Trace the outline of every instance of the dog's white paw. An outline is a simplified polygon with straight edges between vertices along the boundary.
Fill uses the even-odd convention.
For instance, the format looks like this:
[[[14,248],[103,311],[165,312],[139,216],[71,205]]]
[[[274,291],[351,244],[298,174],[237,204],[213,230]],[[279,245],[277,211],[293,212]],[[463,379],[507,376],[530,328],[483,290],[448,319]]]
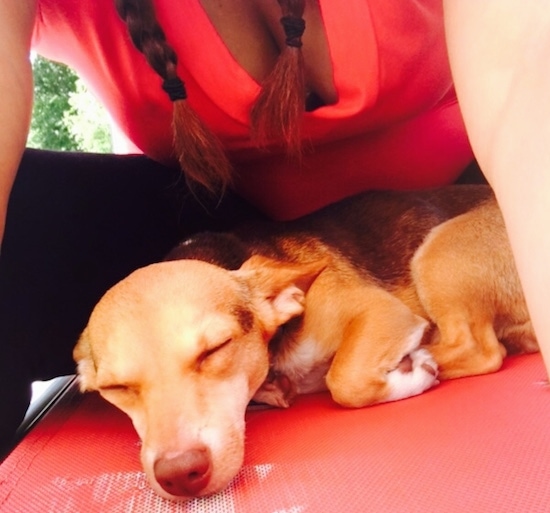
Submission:
[[[433,386],[438,384],[437,375],[437,365],[429,351],[423,348],[412,351],[413,352],[403,358],[398,367],[387,374],[387,384],[389,393],[385,401],[394,401],[420,394]]]

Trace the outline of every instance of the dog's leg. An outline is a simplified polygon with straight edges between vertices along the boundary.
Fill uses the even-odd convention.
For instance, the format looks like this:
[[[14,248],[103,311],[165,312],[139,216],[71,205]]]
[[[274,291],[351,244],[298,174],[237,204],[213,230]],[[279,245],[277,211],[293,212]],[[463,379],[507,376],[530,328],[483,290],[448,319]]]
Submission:
[[[525,322],[516,324],[511,326],[507,326],[502,329],[499,337],[502,341],[508,352],[512,354],[521,353],[533,353],[539,351],[538,341],[537,340],[530,319]]]
[[[490,373],[499,370],[507,351],[497,338],[491,320],[478,318],[474,320],[470,312],[464,311],[460,312],[456,311],[451,315],[437,317],[437,329],[428,347],[439,367],[441,379],[451,379],[466,376]]]
[[[440,368],[440,374],[443,379],[494,372],[500,368],[507,351],[497,336],[514,338],[517,345],[522,345],[520,331],[529,336],[524,339],[532,346],[534,337],[528,321],[528,316],[501,215],[495,204],[490,203],[450,220],[434,229],[417,252],[411,263],[411,269],[419,297],[429,317],[437,326],[432,343],[429,348]]]
[[[419,347],[428,324],[426,320],[414,314],[406,305],[386,291],[375,287],[369,287],[348,298],[349,303],[355,302],[359,307],[349,323],[344,335],[344,339],[337,351],[327,376],[327,385],[335,401],[344,406],[351,407],[360,407],[382,402],[400,399],[419,394],[423,392],[437,383],[437,366],[428,351]]]

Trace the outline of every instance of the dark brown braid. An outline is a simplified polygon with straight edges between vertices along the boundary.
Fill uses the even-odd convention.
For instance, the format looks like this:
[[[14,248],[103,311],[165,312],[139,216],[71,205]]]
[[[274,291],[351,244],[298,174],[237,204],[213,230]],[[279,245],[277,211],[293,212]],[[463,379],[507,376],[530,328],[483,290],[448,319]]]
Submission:
[[[164,33],[157,20],[152,0],[114,0],[117,11],[126,24],[132,41],[136,48],[143,53],[148,63],[163,80],[162,86],[174,103],[174,114],[173,123],[175,152],[188,181],[200,183],[212,192],[222,191],[231,181],[231,167],[219,141],[204,125],[185,100],[187,96],[184,85],[177,73],[177,55],[167,41]],[[262,90],[251,112],[253,133],[260,146],[270,141],[282,140],[292,155],[299,156],[301,145],[300,128],[301,118],[305,108],[305,84],[301,37],[305,28],[303,17],[306,0],[277,0],[281,7],[282,14],[281,23],[285,32],[286,43],[274,68],[262,86]]]
[[[300,133],[301,119],[305,109],[305,72],[303,56],[301,49],[302,44],[301,37],[305,29],[303,14],[305,6],[305,0],[278,0],[282,11],[281,23],[285,32],[286,43],[273,70],[262,85],[262,90],[251,112],[253,132],[258,142],[264,144],[271,140],[282,140],[286,145],[291,155],[299,156],[301,147],[301,137]]]
[[[132,41],[136,48],[143,53],[148,63],[163,80],[162,86],[174,104],[173,124],[175,153],[188,181],[199,183],[212,192],[221,193],[230,182],[231,168],[220,142],[201,121],[185,100],[187,96],[184,84],[177,74],[177,55],[167,42],[165,35],[157,20],[152,0],[115,0],[115,5],[118,13],[125,22]]]

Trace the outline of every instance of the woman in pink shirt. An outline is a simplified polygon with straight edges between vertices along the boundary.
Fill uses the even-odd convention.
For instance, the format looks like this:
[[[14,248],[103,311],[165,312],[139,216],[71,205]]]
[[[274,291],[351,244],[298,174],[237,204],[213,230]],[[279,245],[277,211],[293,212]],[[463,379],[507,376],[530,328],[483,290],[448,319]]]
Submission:
[[[348,0],[345,9],[333,0],[280,2],[296,8],[282,11],[276,1],[248,2],[188,1],[183,9],[176,9],[170,0],[155,1],[155,14],[165,35],[165,48],[149,42],[153,28],[137,20],[131,2],[118,2],[118,14],[109,0],[87,2],[75,9],[73,1],[40,0],[33,41],[36,50],[49,57],[66,62],[80,73],[105,104],[119,126],[143,153],[160,162],[171,164],[174,157],[171,132],[172,104],[162,85],[164,78],[184,80],[187,100],[173,102],[191,108],[216,139],[229,162],[220,166],[232,168],[234,190],[271,217],[286,219],[299,216],[361,190],[372,188],[419,188],[452,183],[473,158],[457,103],[446,51],[441,0],[424,0],[420,2]],[[267,133],[259,148],[258,123],[251,122],[251,111],[271,120],[278,113],[256,106],[265,84],[285,58],[291,62],[303,59],[303,84],[296,128],[288,126],[302,144],[301,159],[289,159],[282,133]],[[282,15],[306,22],[303,36],[296,37],[297,45],[286,44],[284,28],[279,21]],[[281,85],[291,86],[290,72],[274,89],[275,102],[288,114],[288,107],[280,102]],[[145,53],[141,55],[128,37],[128,29],[133,30]],[[174,48],[174,62],[162,62],[162,53]],[[162,77],[146,62],[146,57],[156,61]],[[182,169],[195,168],[195,163],[183,163]],[[190,130],[186,125],[180,130],[184,134]],[[212,155],[212,148],[201,154]]]
[[[518,19],[515,0],[488,0],[482,8],[473,1],[447,0],[445,14],[441,0],[351,0],[343,3],[336,0],[191,0],[176,5],[170,0],[141,1],[5,0],[0,9],[0,20],[7,34],[0,60],[14,70],[0,80],[0,110],[7,122],[0,144],[4,151],[0,168],[4,203],[18,170],[10,200],[0,268],[0,410],[6,414],[0,438],[7,441],[26,409],[29,381],[72,372],[71,349],[94,303],[107,287],[137,267],[159,259],[179,238],[199,230],[228,228],[251,215],[290,220],[362,190],[377,188],[426,188],[454,182],[474,158],[457,101],[448,58],[444,20],[468,126],[476,154],[495,188],[510,224],[515,227],[520,200],[534,185],[518,187],[508,170],[511,162],[522,161],[513,137],[521,102],[531,97],[517,83],[521,66],[530,73],[547,41],[543,31],[532,32],[532,25],[543,25],[548,19],[533,6]],[[32,90],[26,57],[31,46],[40,53],[73,66],[107,107],[117,124],[146,156],[103,156],[23,151]],[[512,227],[511,237],[521,258],[533,244],[533,238]],[[523,64],[516,42],[531,41],[530,60]],[[545,216],[538,201],[528,207],[538,220]],[[507,97],[494,93],[488,84],[499,84],[497,90],[518,94]],[[544,150],[541,145],[532,155],[535,169]],[[535,307],[542,297],[534,291],[528,298]],[[547,185],[544,172],[532,184]],[[524,112],[542,115],[533,105]],[[533,319],[544,330],[540,314]],[[508,112],[510,97],[518,102]],[[548,189],[534,189],[540,196]]]

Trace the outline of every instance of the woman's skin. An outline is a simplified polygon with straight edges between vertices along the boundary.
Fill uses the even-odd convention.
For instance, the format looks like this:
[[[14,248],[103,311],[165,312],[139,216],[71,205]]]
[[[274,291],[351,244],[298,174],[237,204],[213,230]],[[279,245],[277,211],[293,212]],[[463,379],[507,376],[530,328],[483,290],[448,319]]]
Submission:
[[[0,132],[0,242],[3,237],[8,199],[25,145],[28,133],[32,108],[32,71],[29,59],[31,38],[35,15],[35,0],[3,0],[0,4],[0,27],[2,31],[2,38],[0,44],[0,64],[2,71],[0,75],[0,119],[2,119],[2,128]]]
[[[524,2],[516,0],[445,0],[446,26],[450,58],[459,100],[473,149],[482,170],[495,191],[503,213],[532,320],[548,371],[550,367],[550,233],[548,229],[550,225],[550,68],[547,64],[550,53],[550,1]]]

